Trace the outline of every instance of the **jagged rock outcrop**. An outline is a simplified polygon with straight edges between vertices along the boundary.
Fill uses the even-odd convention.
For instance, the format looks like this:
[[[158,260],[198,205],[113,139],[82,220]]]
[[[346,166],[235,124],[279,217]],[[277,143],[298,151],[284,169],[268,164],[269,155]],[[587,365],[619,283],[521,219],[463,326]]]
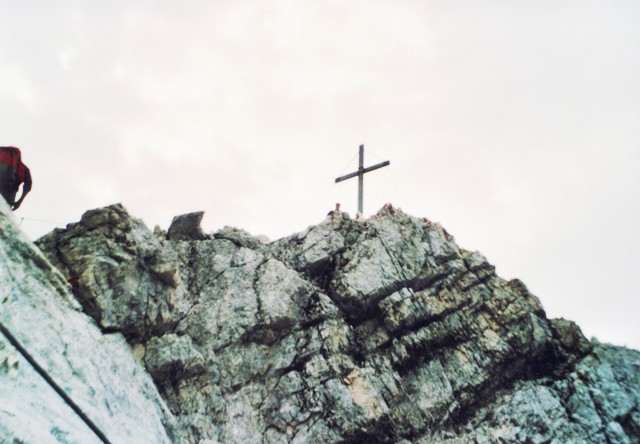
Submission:
[[[106,334],[98,329],[93,320],[82,312],[80,304],[74,298],[65,279],[42,254],[17,228],[8,205],[0,198],[0,336],[0,442],[13,444],[82,443],[104,443],[91,428],[90,423],[112,443],[146,443],[151,444],[179,442],[180,436],[175,433],[175,421],[145,369],[133,358],[129,346],[121,334]],[[40,369],[67,395],[70,405],[36,369]],[[26,358],[21,349],[31,357],[36,367]],[[89,422],[80,418],[84,414]],[[79,408],[78,414],[72,406]]]
[[[577,442],[630,443],[640,442],[640,353],[587,341],[573,322],[547,319],[538,299],[519,280],[503,281],[480,253],[462,250],[442,227],[427,220],[413,218],[388,205],[367,221],[354,221],[344,213],[335,213],[317,226],[269,244],[240,230],[229,228],[204,236],[192,222],[201,217],[200,212],[183,219],[183,228],[168,235],[159,230],[153,233],[129,215],[121,205],[86,212],[81,221],[42,238],[37,244],[72,285],[74,295],[106,335],[123,333],[137,358],[145,366],[176,419],[182,442],[277,443],[340,442],[466,443],[554,443]]]
[[[207,238],[201,227],[201,223],[205,212],[195,212],[174,217],[167,233],[167,239],[174,240],[201,240]]]

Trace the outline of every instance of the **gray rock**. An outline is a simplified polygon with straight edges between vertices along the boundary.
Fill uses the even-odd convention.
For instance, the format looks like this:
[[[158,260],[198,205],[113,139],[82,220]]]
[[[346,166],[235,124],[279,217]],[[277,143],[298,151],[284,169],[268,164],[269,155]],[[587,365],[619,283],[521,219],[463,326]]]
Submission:
[[[606,427],[605,434],[609,443],[614,444],[630,444],[629,438],[624,431],[622,427],[619,423],[615,421],[611,421]]]
[[[62,273],[67,281],[72,285],[74,293],[88,315],[93,317],[104,332],[121,331],[125,336],[146,337],[173,329],[178,319],[190,308],[185,286],[181,285],[180,264],[176,253],[155,236],[141,221],[132,219],[120,204],[85,213],[79,223],[68,225],[65,230],[58,229],[38,241],[37,245],[44,251],[56,252],[48,258]]]
[[[89,317],[80,311],[80,304],[74,299],[64,278],[46,259],[38,249],[19,232],[6,204],[0,201],[0,323],[31,357],[102,432],[113,443],[169,443],[180,437],[174,433],[175,420],[158,393],[150,377],[135,359],[121,334],[103,334]],[[0,334],[0,436],[3,442],[19,443],[100,442],[97,436],[52,387],[36,372],[35,368],[4,334]]]
[[[201,222],[205,212],[194,212],[174,217],[168,230],[167,238],[171,240],[201,240],[207,238],[201,228]]]
[[[145,366],[175,417],[182,442],[279,443],[337,442],[488,443],[638,442],[640,438],[640,353],[587,341],[574,322],[548,319],[538,299],[518,280],[504,281],[481,253],[462,250],[442,227],[427,220],[414,218],[388,205],[370,220],[352,220],[339,212],[303,232],[271,243],[229,226],[210,236],[155,235],[118,206],[91,211],[78,223],[52,233],[37,243],[53,263],[72,284],[75,297],[105,332],[124,332],[135,357]]]

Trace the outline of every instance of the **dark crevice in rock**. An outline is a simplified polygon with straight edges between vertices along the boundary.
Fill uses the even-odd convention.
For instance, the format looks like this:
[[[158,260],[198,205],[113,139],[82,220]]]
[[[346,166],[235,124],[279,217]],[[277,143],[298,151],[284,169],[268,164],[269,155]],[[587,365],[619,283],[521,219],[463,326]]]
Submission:
[[[364,443],[369,444],[382,443],[395,443],[398,441],[397,428],[393,423],[392,419],[386,416],[369,425],[365,430],[358,430],[345,434],[343,439],[338,442],[348,444],[359,444]]]
[[[624,431],[631,441],[631,443],[635,444],[640,443],[640,405],[636,405],[635,409],[620,417],[615,419],[620,423]]]
[[[333,279],[336,267],[336,259],[334,255],[326,260],[321,262],[318,262],[307,268],[304,273],[308,280],[327,293],[330,287],[330,283]],[[338,256],[341,252],[337,252]]]
[[[485,379],[481,384],[472,388],[473,396],[466,398],[468,402],[459,404],[458,408],[443,425],[460,433],[464,427],[477,422],[476,413],[495,404],[499,394],[511,391],[517,383],[524,381],[539,381],[547,376],[547,366],[539,364],[545,360],[540,358],[535,362],[529,362],[524,356],[508,361],[489,370],[490,374],[499,376]],[[454,396],[459,399],[460,393]]]
[[[315,439],[331,442],[395,442],[405,439],[427,442],[545,442],[613,436],[621,430],[637,442],[639,423],[636,382],[613,363],[610,371],[588,371],[586,361],[605,366],[607,358],[596,353],[574,324],[563,320],[547,320],[538,300],[519,280],[503,281],[480,253],[461,250],[445,230],[426,220],[415,219],[388,205],[369,221],[353,221],[341,215],[291,237],[267,244],[240,230],[225,228],[207,238],[196,227],[197,214],[166,240],[160,240],[117,206],[87,213],[80,222],[42,242],[42,247],[65,272],[83,309],[94,317],[105,333],[122,332],[135,350],[183,427],[183,443],[210,439],[232,442],[299,442]],[[576,383],[589,389],[587,407],[604,422],[594,433],[575,419]],[[611,408],[600,394],[602,378],[620,387],[618,397],[636,396],[636,403],[610,419]],[[565,422],[555,430],[539,418],[548,409]],[[512,418],[506,410],[516,406],[522,417]],[[518,397],[530,393],[543,395],[520,401]]]

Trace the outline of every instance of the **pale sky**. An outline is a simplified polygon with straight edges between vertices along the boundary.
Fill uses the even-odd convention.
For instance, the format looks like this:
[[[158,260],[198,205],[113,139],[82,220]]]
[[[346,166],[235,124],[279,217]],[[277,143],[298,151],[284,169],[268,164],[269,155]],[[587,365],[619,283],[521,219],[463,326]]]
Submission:
[[[150,227],[167,227],[175,214],[206,210],[204,226],[210,233],[228,224],[275,240],[320,222],[337,201],[354,216],[357,202],[357,180],[334,184],[334,178],[357,169],[358,144],[365,144],[367,166],[390,159],[392,165],[365,176],[365,216],[371,216],[387,201],[413,215],[441,223],[463,248],[481,251],[505,279],[520,278],[542,301],[548,316],[576,320],[587,337],[640,349],[640,291],[637,282],[640,264],[640,4],[637,0],[438,1],[252,0],[240,1],[96,0],[0,0],[0,145],[19,145],[34,177],[34,189],[16,215],[26,233],[34,239],[61,225],[77,221],[85,210],[120,202]]]

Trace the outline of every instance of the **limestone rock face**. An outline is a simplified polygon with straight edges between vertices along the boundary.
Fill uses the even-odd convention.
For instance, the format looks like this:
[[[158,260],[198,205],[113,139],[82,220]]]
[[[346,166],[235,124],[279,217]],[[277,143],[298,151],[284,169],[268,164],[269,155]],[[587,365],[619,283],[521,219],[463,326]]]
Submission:
[[[145,369],[134,359],[129,346],[120,333],[104,334],[89,317],[82,313],[80,304],[75,300],[65,279],[42,254],[17,228],[4,200],[0,199],[0,323],[2,327],[0,335],[0,443],[101,443],[100,438],[41,375],[20,350],[24,349],[32,359],[104,435],[111,443],[171,443],[180,437],[174,433],[174,419]]]
[[[122,334],[151,377],[177,423],[174,433],[182,443],[255,443],[366,442],[439,443],[554,443],[577,442],[632,443],[640,441],[640,353],[587,341],[572,321],[547,319],[539,300],[519,280],[503,281],[481,253],[465,251],[441,226],[387,206],[367,221],[353,220],[339,211],[301,233],[270,243],[230,227],[202,237],[190,216],[182,235],[153,233],[118,205],[88,212],[80,222],[53,232],[37,244],[65,278],[56,277],[60,288],[68,280],[79,303],[107,337]]]
[[[105,332],[119,331],[128,337],[148,337],[166,332],[174,328],[179,318],[189,307],[186,292],[188,286],[182,285],[176,251],[165,247],[140,221],[131,218],[120,204],[103,209],[86,212],[79,223],[68,225],[65,230],[58,229],[41,239],[38,244],[43,251],[51,252],[49,259],[65,276],[86,313],[93,317]]]

